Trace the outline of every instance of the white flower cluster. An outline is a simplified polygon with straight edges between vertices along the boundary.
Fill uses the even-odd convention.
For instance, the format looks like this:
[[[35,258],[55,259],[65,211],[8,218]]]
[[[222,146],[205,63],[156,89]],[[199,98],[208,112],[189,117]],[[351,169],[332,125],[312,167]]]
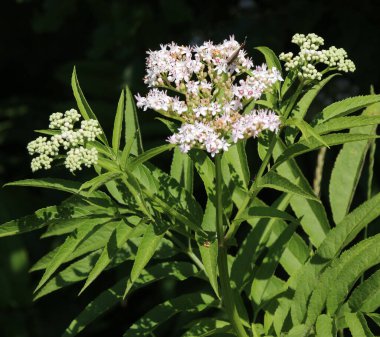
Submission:
[[[347,52],[342,48],[337,48],[333,46],[328,49],[319,50],[319,47],[324,45],[324,40],[316,34],[312,33],[305,36],[304,34],[295,34],[292,39],[292,42],[296,44],[300,47],[300,52],[295,57],[292,52],[286,53],[281,53],[279,57],[285,64],[286,70],[296,70],[299,77],[310,80],[321,80],[323,73],[317,70],[316,66],[318,63],[327,65],[328,68],[333,69],[337,69],[338,71],[349,72],[355,71],[355,65],[351,60],[347,58]]]
[[[272,112],[259,113],[252,111],[249,115],[243,116],[239,113],[247,103],[253,99],[257,100],[264,94],[272,89],[273,85],[278,81],[282,81],[281,74],[276,68],[268,69],[265,64],[254,68],[252,60],[248,57],[240,44],[232,37],[220,44],[206,42],[200,46],[180,46],[174,43],[162,45],[160,51],[148,51],[146,76],[143,81],[150,87],[159,87],[172,90],[178,95],[169,97],[167,90],[152,88],[145,97],[136,94],[137,106],[143,110],[152,109],[168,117],[180,120],[183,124],[176,134],[169,137],[168,142],[178,144],[182,152],[187,152],[194,147],[204,149],[213,156],[221,151],[227,151],[230,144],[240,139],[255,136],[265,129],[277,130],[279,126],[279,118]],[[249,126],[249,122],[254,123]]]
[[[102,133],[97,120],[82,120],[80,129],[75,129],[75,123],[80,120],[80,115],[74,108],[64,113],[59,112],[51,114],[50,119],[49,129],[59,131],[49,138],[41,136],[28,144],[27,148],[30,155],[38,154],[38,156],[32,159],[31,166],[33,172],[42,169],[47,169],[51,168],[51,163],[59,153],[60,147],[68,151],[65,161],[65,167],[72,171],[81,170],[82,165],[89,167],[97,163],[97,150],[93,148],[88,149],[84,147],[86,142],[95,140],[97,136]]]

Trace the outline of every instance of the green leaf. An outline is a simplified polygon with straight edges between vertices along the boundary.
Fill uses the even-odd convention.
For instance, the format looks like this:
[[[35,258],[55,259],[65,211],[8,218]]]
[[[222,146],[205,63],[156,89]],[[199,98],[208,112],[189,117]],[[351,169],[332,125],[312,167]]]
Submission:
[[[193,193],[193,179],[194,171],[193,164],[190,158],[187,154],[181,152],[177,146],[174,150],[173,157],[170,174],[181,186],[191,193]]]
[[[78,236],[75,232],[70,236],[66,245],[70,247],[70,246],[75,248],[68,254],[62,254],[69,251],[70,250],[63,251],[60,256],[60,261],[62,258],[62,263],[70,261],[85,254],[89,253],[103,247],[107,243],[112,232],[117,222],[107,222],[107,223],[98,225],[93,227],[82,228],[80,232],[82,234],[87,229],[89,230],[88,234],[85,240],[81,240],[80,236]],[[45,269],[54,264],[55,257],[59,252],[61,245],[44,256],[38,261],[35,264],[31,269],[31,271],[41,270]]]
[[[377,325],[378,326],[380,327],[380,314],[372,313],[368,314],[367,312],[366,316],[370,317]]]
[[[319,316],[316,322],[316,337],[335,337],[335,332],[333,335],[333,323],[332,318],[327,315],[324,314]]]
[[[158,120],[164,124],[172,133],[175,133],[179,130],[177,129],[181,126],[179,124],[171,120],[169,120],[165,118],[156,117],[155,119]]]
[[[209,236],[207,244],[205,240],[197,236],[196,238],[200,253],[202,262],[205,268],[206,275],[208,276],[211,285],[216,295],[219,297],[218,281],[217,276],[218,243],[218,242],[215,236],[216,228],[216,209],[214,203],[208,199],[205,212],[203,218],[202,224],[202,228]]]
[[[380,193],[358,207],[345,217],[337,226],[330,230],[323,241],[319,246],[315,254],[305,265],[300,272],[295,290],[295,294],[292,303],[292,317],[293,321],[298,323],[304,320],[306,313],[306,307],[308,299],[310,295],[316,286],[320,273],[339,253],[345,246],[349,244],[364,227],[380,215],[380,209],[378,205],[380,201]]]
[[[77,247],[82,240],[84,240],[91,230],[91,227],[81,227],[76,230],[73,234],[68,237],[65,241],[58,249],[51,261],[47,266],[45,271],[38,285],[37,286],[35,291],[39,290],[48,280],[53,274],[61,265],[73,252]]]
[[[285,125],[293,125],[295,126],[302,132],[304,141],[308,141],[308,137],[312,137],[317,141],[318,141],[325,146],[328,147],[328,144],[326,143],[325,142],[321,136],[317,134],[314,130],[307,122],[302,119],[293,118],[289,118],[291,119],[286,120]]]
[[[77,77],[76,68],[74,67],[71,80],[71,84],[74,96],[81,114],[85,120],[92,119],[97,120],[96,116],[93,112],[84,95],[80,87],[79,82]],[[102,128],[102,133],[99,137],[103,144],[108,145],[108,142],[104,133],[104,132]],[[100,124],[99,122],[99,127],[101,128]]]
[[[192,324],[191,328],[184,333],[181,337],[203,337],[212,336],[216,334],[227,332],[232,330],[230,323],[225,321],[208,318]]]
[[[319,281],[312,294],[309,304],[306,323],[311,326],[315,321],[326,305],[328,314],[332,315],[337,312],[344,301],[351,288],[364,271],[377,264],[380,263],[380,235],[376,235],[359,243],[343,253],[339,259],[334,260],[330,267],[325,270],[321,276]]]
[[[259,181],[257,187],[261,189],[264,188],[272,188],[280,191],[297,195],[301,196],[307,199],[318,201],[319,200],[315,195],[304,189],[294,184],[286,178],[282,176],[271,170],[262,177]]]
[[[345,315],[345,319],[352,335],[352,337],[375,337],[370,330],[363,315],[360,313],[346,313]]]
[[[298,119],[304,119],[305,116],[311,104],[320,91],[331,79],[339,74],[335,73],[325,78],[321,81],[317,82],[313,87],[304,94],[295,107],[292,111],[291,116]],[[295,128],[287,128],[285,132],[286,143],[291,144],[293,143],[299,131]]]
[[[51,206],[49,207],[43,208],[37,211],[33,215],[29,215],[16,220],[12,220],[1,225],[0,228],[0,237],[10,236],[13,235],[20,234],[36,230],[47,226],[50,222],[54,220],[59,212],[59,206]]]
[[[49,223],[49,227],[41,237],[41,238],[45,238],[55,236],[62,235],[73,232],[80,227],[93,227],[114,220],[107,215],[93,214],[94,215],[89,215],[81,217],[75,218],[64,219],[54,220]]]
[[[119,282],[109,289],[103,292],[92,301],[86,307],[69,325],[62,337],[70,337],[75,336],[84,329],[84,328],[98,317],[117,304],[122,301],[126,283],[128,278],[122,278]],[[184,280],[192,276],[196,276],[197,270],[195,266],[187,262],[181,262],[173,261],[171,262],[166,262],[153,266],[142,271],[131,290],[134,291],[140,288],[167,277],[169,277],[180,280]]]
[[[329,189],[329,197],[333,218],[335,223],[339,223],[348,212],[355,194],[356,188],[358,184],[364,164],[366,155],[373,140],[366,140],[362,141],[344,144],[335,161],[330,180]],[[376,126],[364,126],[362,127],[354,128],[350,130],[350,134],[365,134],[376,135]],[[364,117],[368,113],[368,109],[363,112]],[[380,109],[376,112],[380,115]]]
[[[157,223],[153,224],[148,224],[137,252],[136,256],[131,272],[130,276],[126,285],[126,288],[124,292],[124,298],[127,296],[133,285],[140,275],[142,271],[150,261],[158,247],[169,225],[162,223]]]
[[[352,312],[363,312],[370,313],[376,311],[380,305],[380,270],[377,271],[357,287],[353,291],[347,302]]]
[[[308,330],[306,326],[302,324],[303,325],[298,325],[293,327],[286,336],[287,337],[303,337],[308,336]]]
[[[8,183],[3,186],[15,186],[34,187],[52,189],[63,191],[65,192],[77,194],[79,190],[81,184],[79,182],[75,181],[68,180],[56,178],[42,178],[38,179],[26,179]]]
[[[143,148],[142,141],[138,119],[136,106],[134,102],[133,96],[128,86],[125,89],[126,98],[125,107],[125,114],[124,118],[125,124],[125,144],[132,143],[132,147],[130,153],[136,156],[143,153]],[[131,143],[131,138],[136,139]]]
[[[268,251],[264,257],[263,260],[256,270],[254,279],[251,285],[251,289],[250,294],[254,304],[256,308],[260,308],[263,304],[263,301],[266,295],[271,278],[274,274],[277,267],[282,254],[285,248],[293,234],[297,226],[293,224],[289,224],[279,235],[275,242],[273,242],[271,246],[268,247]]]
[[[206,293],[198,292],[196,293],[186,294],[160,304],[151,310],[138,320],[124,333],[123,337],[131,337],[148,336],[154,329],[174,315],[180,312],[197,313],[201,312],[211,306],[215,306],[217,303],[213,297]]]
[[[237,220],[242,221],[246,221],[253,218],[265,218],[280,219],[298,224],[298,220],[289,214],[283,211],[279,210],[275,208],[266,206],[267,207],[252,207],[245,209],[245,210]]]
[[[81,185],[80,190],[84,190],[88,189],[88,191],[90,194],[109,182],[114,180],[118,178],[121,174],[120,172],[108,172],[101,174],[86,182]]]
[[[366,115],[362,115],[358,116],[340,117],[329,120],[325,123],[315,126],[314,129],[315,132],[321,135],[333,132],[347,129],[351,129],[357,127],[363,127],[371,125],[376,125],[380,124],[380,116]],[[372,107],[372,106],[366,109],[366,110]]]
[[[139,165],[164,152],[170,150],[175,147],[175,144],[166,144],[161,146],[150,149],[149,150],[144,152],[131,160],[129,164],[129,170],[132,171]]]
[[[224,152],[222,159],[222,168],[223,178],[226,185],[228,189],[234,193],[236,188],[247,190],[250,179],[250,172],[248,164],[248,161],[245,149],[245,142],[239,142],[236,144],[231,146],[227,152]]]
[[[119,150],[120,146],[120,142],[122,131],[125,106],[125,93],[123,89],[119,100],[115,117],[114,122],[113,132],[112,139],[112,148],[115,154],[117,154]]]
[[[309,139],[307,140],[302,140],[288,147],[278,158],[275,163],[272,167],[272,169],[276,168],[286,161],[290,159],[305,153],[316,150],[323,146],[320,141],[313,139]],[[337,133],[321,136],[323,142],[329,146],[341,145],[341,144],[366,140],[380,138],[372,135],[360,134]]]
[[[330,119],[338,117],[342,117],[362,109],[370,105],[375,103],[380,102],[380,95],[369,95],[365,96],[361,96],[351,97],[338,102],[333,103],[327,107],[319,114],[316,117],[312,124],[313,126],[319,124],[323,123]]]
[[[291,206],[297,217],[301,223],[303,230],[307,233],[312,244],[317,247],[323,240],[330,227],[325,209],[321,203],[313,200],[309,200],[299,196],[293,195],[290,201]],[[295,183],[310,194],[314,193],[308,181],[303,174],[302,170],[300,169],[295,160],[291,159],[278,167],[277,170],[282,176]],[[274,158],[277,160],[280,155],[285,151],[286,147],[281,140],[278,140],[274,149]]]
[[[111,262],[121,248],[131,235],[131,233],[133,237],[133,232],[136,231],[136,226],[135,228],[128,226],[126,222],[123,218],[118,224],[111,235],[109,240],[107,244],[104,248],[100,256],[91,272],[87,278],[87,279],[79,294],[81,294],[101,273]]]

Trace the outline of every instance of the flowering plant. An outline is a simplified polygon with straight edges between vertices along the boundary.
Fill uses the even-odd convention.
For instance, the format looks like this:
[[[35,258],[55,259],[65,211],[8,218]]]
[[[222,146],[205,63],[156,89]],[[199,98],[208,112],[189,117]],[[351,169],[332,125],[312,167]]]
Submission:
[[[59,237],[60,245],[37,262],[32,269],[45,271],[34,293],[36,299],[71,284],[85,280],[81,293],[102,273],[121,265],[124,276],[113,286],[97,296],[70,324],[62,336],[74,336],[103,313],[123,300],[133,291],[165,278],[181,281],[188,279],[201,290],[171,298],[153,308],[127,328],[124,336],[149,336],[169,317],[181,313],[188,324],[166,332],[165,336],[314,336],[327,337],[350,332],[352,336],[372,336],[370,319],[378,325],[380,320],[376,311],[380,303],[371,293],[380,293],[380,271],[374,267],[380,263],[379,235],[357,239],[357,235],[380,215],[380,193],[372,197],[370,173],[367,200],[353,210],[351,206],[366,154],[370,148],[369,172],[373,172],[376,127],[380,122],[380,95],[374,94],[349,98],[332,104],[315,116],[306,115],[317,94],[338,72],[352,72],[356,68],[343,49],[332,47],[322,51],[323,39],[315,34],[296,34],[292,41],[300,47],[299,54],[283,53],[278,57],[267,47],[256,48],[264,55],[266,63],[256,67],[242,45],[232,37],[220,44],[206,42],[200,46],[162,45],[159,51],[148,51],[145,82],[150,88],[146,96],[136,95],[137,108],[154,110],[164,117],[159,119],[173,132],[164,145],[144,151],[133,96],[128,88],[123,90],[118,105],[110,144],[82,92],[74,68],[72,86],[80,114],[75,109],[50,115],[49,129],[38,131],[44,135],[29,143],[28,150],[34,157],[31,164],[32,170],[49,169],[54,161],[61,161],[73,173],[85,166],[94,168],[97,176],[86,182],[57,179],[29,179],[7,184],[57,189],[73,194],[60,205],[44,208],[27,217],[0,225],[0,237],[46,228],[44,237]],[[311,151],[344,144],[335,162],[330,181],[331,221],[318,195],[323,166],[323,151],[319,156],[314,191],[294,158]],[[147,161],[152,158],[174,148],[170,175]],[[205,205],[194,193],[194,179],[202,180],[207,196]],[[269,205],[262,200],[263,189],[277,190],[280,196]],[[260,161],[252,167],[247,157],[256,147]],[[286,62],[284,73],[280,61]],[[82,117],[80,128],[75,127]],[[248,141],[252,136],[257,142]],[[349,246],[356,239],[357,245]]]

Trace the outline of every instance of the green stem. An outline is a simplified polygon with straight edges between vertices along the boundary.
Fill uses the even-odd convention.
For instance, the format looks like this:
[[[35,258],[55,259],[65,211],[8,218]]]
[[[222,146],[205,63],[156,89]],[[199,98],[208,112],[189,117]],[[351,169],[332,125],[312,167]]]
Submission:
[[[221,156],[219,153],[215,158],[216,192],[216,227],[218,242],[218,265],[221,290],[221,296],[223,305],[230,320],[233,328],[238,337],[248,337],[248,336],[243,326],[236,308],[233,291],[230,284],[227,257],[227,248],[224,237],[223,213],[222,194],[222,179]]]

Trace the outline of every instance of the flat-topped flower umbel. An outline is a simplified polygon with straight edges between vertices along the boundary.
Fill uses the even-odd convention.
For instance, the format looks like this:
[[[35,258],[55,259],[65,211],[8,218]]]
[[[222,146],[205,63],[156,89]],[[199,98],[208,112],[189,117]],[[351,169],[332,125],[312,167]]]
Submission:
[[[160,51],[148,51],[146,75],[144,81],[151,89],[145,97],[136,94],[137,106],[145,110],[152,109],[167,117],[181,121],[182,125],[177,132],[168,138],[169,143],[178,144],[181,151],[185,153],[194,148],[204,149],[213,156],[221,151],[227,151],[229,146],[237,141],[251,137],[257,137],[259,133],[267,129],[277,132],[280,124],[279,117],[271,110],[252,110],[242,116],[243,107],[252,100],[258,100],[264,93],[268,92],[277,81],[283,81],[277,68],[268,69],[266,65],[254,67],[251,58],[246,56],[246,52],[233,36],[219,44],[207,42],[200,46],[180,46],[174,43],[162,45]],[[174,92],[175,96],[168,96],[168,90]]]

